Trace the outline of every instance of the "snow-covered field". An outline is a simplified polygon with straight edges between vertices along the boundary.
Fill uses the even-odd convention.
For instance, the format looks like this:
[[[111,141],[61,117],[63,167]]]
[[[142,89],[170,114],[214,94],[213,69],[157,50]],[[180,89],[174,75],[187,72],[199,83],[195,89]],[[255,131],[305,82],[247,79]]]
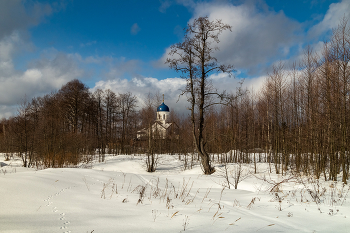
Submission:
[[[192,169],[183,171],[183,163],[177,156],[165,155],[160,156],[157,171],[153,173],[146,173],[144,158],[140,156],[107,156],[105,163],[93,163],[91,168],[67,168],[38,170],[23,168],[19,160],[4,161],[4,156],[0,154],[0,232],[77,232],[81,233],[132,232],[286,232],[350,232],[350,217],[349,186],[343,186],[342,183],[324,182],[302,177],[297,180],[289,175],[283,177],[267,173],[268,164],[258,164],[258,172],[239,183],[237,190],[222,187],[225,182],[222,164],[216,166],[217,172],[211,176],[202,175],[201,167],[197,165]],[[244,172],[253,171],[253,167],[243,166]],[[290,179],[277,186],[275,185],[285,179]],[[227,170],[234,169],[232,164]]]

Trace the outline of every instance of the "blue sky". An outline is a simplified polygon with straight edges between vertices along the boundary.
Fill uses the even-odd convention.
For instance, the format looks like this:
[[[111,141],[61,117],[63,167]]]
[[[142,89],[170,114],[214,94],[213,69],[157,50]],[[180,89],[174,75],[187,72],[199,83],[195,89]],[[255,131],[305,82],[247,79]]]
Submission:
[[[245,78],[245,86],[258,89],[272,64],[282,59],[288,63],[299,59],[306,45],[311,44],[316,51],[320,50],[322,41],[328,39],[332,28],[336,27],[342,16],[349,16],[350,8],[350,0],[331,1],[327,0],[300,0],[288,1],[266,0],[233,1],[225,0],[212,1],[156,0],[131,0],[127,1],[107,0],[102,1],[76,0],[51,1],[47,0],[1,0],[0,5],[0,118],[14,115],[18,104],[25,97],[29,98],[46,94],[58,89],[67,82],[73,79],[79,79],[88,85],[92,90],[109,88],[118,93],[129,91],[141,99],[138,106],[142,107],[142,99],[148,92],[164,94],[170,107],[179,111],[185,108],[185,101],[175,103],[184,82],[177,73],[168,69],[164,62],[171,45],[182,41],[184,27],[196,17],[207,16],[211,19],[219,18],[232,26],[232,32],[224,32],[221,37],[220,50],[216,54],[219,60],[225,63],[234,65],[237,71],[235,79],[220,75],[212,76],[213,82],[219,89],[234,91],[239,79]]]

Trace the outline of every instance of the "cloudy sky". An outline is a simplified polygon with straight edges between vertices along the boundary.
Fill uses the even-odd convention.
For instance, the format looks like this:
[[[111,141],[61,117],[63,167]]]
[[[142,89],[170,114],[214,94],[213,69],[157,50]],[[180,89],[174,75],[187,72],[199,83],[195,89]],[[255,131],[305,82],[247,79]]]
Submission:
[[[57,90],[67,82],[73,79],[79,79],[93,90],[109,88],[117,93],[131,92],[142,99],[148,92],[165,94],[165,101],[171,109],[182,111],[184,107],[184,100],[176,103],[177,97],[185,82],[163,63],[171,45],[181,41],[183,37],[183,29],[192,20],[200,16],[207,16],[211,19],[221,19],[232,26],[232,32],[224,32],[221,37],[220,50],[215,54],[221,62],[234,65],[237,71],[233,79],[220,74],[211,77],[215,86],[230,92],[234,91],[239,80],[245,78],[244,85],[258,90],[271,64],[280,60],[294,61],[302,54],[305,47],[310,44],[317,50],[322,42],[328,39],[332,28],[336,27],[341,17],[349,17],[350,7],[350,0],[296,0],[290,1],[268,0],[242,0],[232,1],[228,0],[208,1],[182,0],[132,0],[124,1],[64,0],[60,1],[40,0],[0,0],[0,118],[14,116],[18,104],[25,98],[29,99]],[[142,101],[138,104],[142,107]]]

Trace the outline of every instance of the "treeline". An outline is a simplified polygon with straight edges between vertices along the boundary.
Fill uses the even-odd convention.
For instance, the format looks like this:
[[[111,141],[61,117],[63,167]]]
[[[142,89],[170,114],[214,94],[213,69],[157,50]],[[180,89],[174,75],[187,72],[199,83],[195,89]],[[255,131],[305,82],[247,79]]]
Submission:
[[[97,154],[99,162],[103,162],[106,154],[144,154],[150,151],[148,140],[137,140],[137,131],[149,127],[156,120],[156,110],[161,102],[160,93],[150,94],[144,97],[142,109],[137,105],[141,104],[131,92],[118,94],[110,90],[97,90],[91,93],[86,85],[78,80],[73,80],[64,85],[60,90],[44,96],[34,98],[30,101],[23,101],[16,116],[0,120],[0,149],[8,158],[15,155],[21,157],[24,167],[61,167],[75,165],[82,162],[90,162]],[[179,144],[179,137],[169,137],[165,141],[153,136],[152,143],[152,153],[180,153],[184,151]],[[173,111],[170,114],[170,121],[180,125],[184,125]]]
[[[15,152],[22,157],[23,165],[27,167],[35,166],[54,167],[60,167],[74,164],[75,165],[82,161],[86,162],[92,158],[91,155],[99,154],[99,160],[103,161],[105,153],[128,153],[130,142],[133,138],[134,133],[137,126],[135,122],[136,112],[136,97],[129,93],[121,94],[117,95],[110,90],[102,91],[100,89],[91,94],[88,89],[83,83],[78,80],[73,80],[62,87],[59,91],[40,97],[34,98],[30,101],[24,101],[19,108],[17,116],[1,121],[1,151],[10,155],[11,152]]]
[[[349,153],[350,133],[350,28],[345,18],[334,31],[330,41],[323,44],[322,52],[316,53],[310,46],[306,49],[300,63],[294,63],[290,68],[282,62],[274,65],[259,93],[247,92],[243,96],[232,100],[218,111],[207,112],[206,136],[210,139],[207,146],[211,152],[226,152],[232,149],[240,151],[239,155],[244,163],[250,159],[245,152],[265,152],[267,156],[265,161],[273,163],[278,174],[290,169],[297,172],[314,175],[318,178],[323,174],[326,179],[337,180],[337,175],[341,173],[343,183],[349,178],[349,171],[350,157]],[[236,153],[233,158],[237,160]],[[231,160],[232,156],[225,159]]]

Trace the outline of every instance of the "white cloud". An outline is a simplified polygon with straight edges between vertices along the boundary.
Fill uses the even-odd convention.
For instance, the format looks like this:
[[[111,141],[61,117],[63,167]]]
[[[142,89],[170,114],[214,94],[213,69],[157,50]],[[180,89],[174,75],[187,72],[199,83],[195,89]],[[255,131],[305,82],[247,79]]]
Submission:
[[[260,11],[253,5],[249,4],[245,4],[237,6],[229,5],[222,5],[200,4],[196,10],[195,17],[203,15],[208,15],[210,20],[220,19],[224,22],[232,26],[232,32],[225,31],[220,38],[220,50],[216,53],[219,60],[232,64],[238,69],[244,69],[253,70],[260,65],[265,64],[274,58],[275,59],[284,55],[280,53],[281,50],[288,51],[290,46],[293,46],[296,40],[295,32],[298,28],[298,24],[287,18],[282,12],[278,13],[267,11]]]
[[[213,74],[209,77],[211,80],[214,87],[215,88],[220,92],[225,91],[230,94],[235,94],[237,90],[237,88],[241,86],[243,89],[259,91],[263,86],[265,80],[267,76],[265,75],[258,76],[245,79],[238,79],[231,75],[231,76],[225,73],[219,73],[217,74]],[[242,87],[240,84],[243,81]]]
[[[60,87],[58,83],[61,85],[65,82],[58,81],[63,78],[55,75],[51,72],[60,68],[55,68],[55,64],[40,68],[33,66],[24,71],[16,70],[13,61],[16,55],[26,50],[29,51],[34,49],[33,44],[28,40],[29,36],[26,28],[39,24],[44,18],[52,13],[65,7],[65,2],[49,4],[45,4],[34,1],[10,0],[0,1],[0,83],[0,117],[8,117],[12,115],[16,112],[17,106],[21,101],[25,95],[29,98],[44,93],[48,93],[54,88]],[[67,69],[66,72],[72,71]]]
[[[155,78],[147,77],[135,77],[130,80],[126,79],[118,78],[112,80],[102,81],[97,82],[95,86],[91,91],[94,91],[98,89],[107,90],[105,89],[110,89],[116,93],[123,93],[130,92],[138,98],[140,108],[144,106],[144,102],[143,101],[149,92],[156,93],[165,94],[165,102],[171,109],[181,113],[186,109],[186,102],[185,98],[181,98],[181,100],[176,104],[179,94],[182,92],[179,90],[184,88],[186,84],[186,80],[179,78],[170,78],[159,80]]]
[[[310,30],[309,35],[312,37],[316,37],[316,38],[325,33],[329,32],[333,29],[337,27],[341,19],[344,17],[350,18],[350,0],[342,0],[341,2],[337,3],[332,3],[329,7],[329,8],[322,21],[317,24]]]
[[[83,57],[77,53],[67,54],[52,48],[42,51],[40,58],[32,61],[28,64],[28,68],[22,71],[16,69],[13,62],[13,58],[17,52],[18,47],[24,47],[26,43],[23,41],[18,33],[13,33],[13,35],[4,39],[0,43],[0,117],[7,117],[15,114],[18,104],[22,102],[25,95],[27,99],[46,94],[59,89],[70,80],[75,79],[79,79],[83,81],[91,75],[87,71],[91,69],[85,66],[91,64],[98,64],[105,68],[104,72],[102,71],[101,77],[108,79],[119,79],[127,75],[135,75],[141,61],[135,60],[127,60],[123,57],[118,59],[106,56],[106,57],[93,56]],[[139,78],[135,78],[132,86],[139,84],[140,89],[144,84],[155,82],[154,80],[144,81]],[[127,80],[122,80],[118,83],[127,85]]]
[[[291,47],[295,45],[297,38],[296,34],[300,27],[298,23],[289,19],[281,12],[278,13],[262,9],[258,9],[256,5],[247,3],[243,4],[237,6],[227,2],[212,2],[208,3],[199,3],[195,5],[193,18],[189,22],[200,16],[208,16],[210,20],[220,19],[224,22],[232,26],[232,32],[224,31],[220,37],[220,51],[216,52],[216,56],[220,62],[234,65],[236,69],[243,69],[247,70],[251,73],[255,73],[260,70],[260,67],[268,63],[272,59],[282,58],[288,55]],[[169,47],[163,57],[155,63],[159,66],[166,60]]]
[[[134,23],[131,28],[130,30],[131,34],[135,35],[138,34],[139,31],[141,30],[137,23]]]
[[[78,67],[76,60],[77,55],[73,55],[61,53],[53,49],[49,51],[44,52],[41,58],[30,63],[29,68],[23,71],[16,70],[13,63],[13,58],[18,46],[17,45],[25,44],[17,33],[13,33],[10,37],[5,37],[0,43],[0,83],[0,117],[7,117],[10,115],[10,111],[13,115],[16,107],[22,100],[26,96],[29,100],[33,97],[45,94],[58,89],[64,84],[72,79],[85,77],[85,72]]]
[[[12,35],[6,36],[1,40],[0,41],[0,77],[6,76],[11,74],[14,68],[14,64],[13,64],[12,60],[17,54],[26,50],[32,50],[33,46],[31,43],[26,41],[21,38],[21,33],[17,31],[16,31],[11,34]]]
[[[140,108],[144,106],[144,100],[149,92],[154,93],[165,94],[165,102],[169,107],[171,111],[175,111],[179,114],[189,114],[189,111],[187,110],[188,104],[186,96],[179,96],[186,85],[186,80],[181,78],[169,78],[161,80],[150,77],[135,77],[130,80],[121,78],[117,78],[112,80],[101,81],[97,82],[91,90],[93,92],[99,89],[105,90],[109,89],[119,94],[123,93],[130,92],[138,98]],[[215,88],[220,92],[224,90],[231,94],[235,94],[239,85],[239,80],[226,74],[220,74],[209,76]],[[242,87],[250,90],[259,91],[263,85],[266,76],[259,76],[257,77],[245,80]]]
[[[13,75],[5,77],[1,77],[0,96],[0,105],[11,105],[18,104],[25,94],[29,98],[40,95],[45,94],[58,89],[64,84],[69,81],[76,78],[81,78],[84,72],[78,68],[74,65],[71,65],[71,60],[64,55],[58,55],[56,59],[52,61],[46,61],[45,64],[37,68],[29,69],[22,73],[17,72],[13,70]]]
[[[261,91],[268,76],[266,75],[261,75],[263,76],[259,76],[247,79],[244,80],[242,87],[248,90],[249,91],[254,90],[254,92],[258,92]]]
[[[170,67],[166,63],[167,58],[171,57],[167,54],[169,54],[171,50],[169,46],[165,51],[161,58],[157,60],[152,62],[152,66],[155,68],[166,68]]]
[[[17,110],[17,106],[12,106],[0,105],[0,121],[3,118],[8,118],[14,115],[14,114]]]

